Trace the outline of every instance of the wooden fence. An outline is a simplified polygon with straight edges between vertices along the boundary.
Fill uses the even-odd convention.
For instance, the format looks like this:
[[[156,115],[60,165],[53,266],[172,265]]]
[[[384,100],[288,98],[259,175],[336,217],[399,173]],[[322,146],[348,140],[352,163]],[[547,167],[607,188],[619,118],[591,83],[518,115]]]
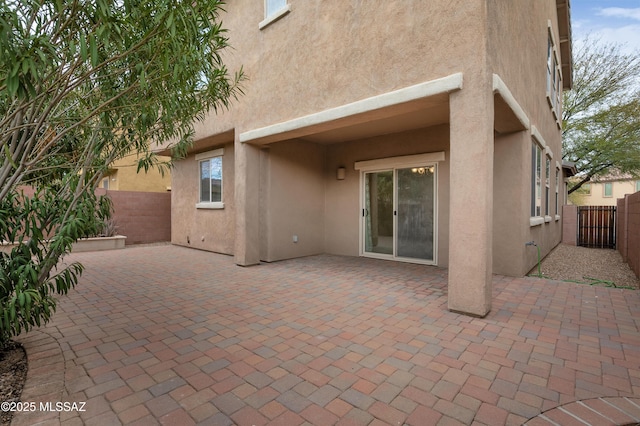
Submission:
[[[616,206],[580,206],[578,209],[578,235],[577,240],[578,246],[597,248],[605,248],[616,249]]]

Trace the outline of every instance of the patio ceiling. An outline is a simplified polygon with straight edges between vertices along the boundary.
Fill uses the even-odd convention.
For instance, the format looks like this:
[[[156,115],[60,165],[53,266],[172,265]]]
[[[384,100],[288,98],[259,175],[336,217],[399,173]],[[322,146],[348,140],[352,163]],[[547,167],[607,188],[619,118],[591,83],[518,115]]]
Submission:
[[[449,93],[462,89],[462,74],[458,73],[443,78],[422,83],[305,116],[239,134],[241,142],[264,145],[284,140],[297,138],[324,144],[329,144],[419,128],[445,123],[449,122]]]

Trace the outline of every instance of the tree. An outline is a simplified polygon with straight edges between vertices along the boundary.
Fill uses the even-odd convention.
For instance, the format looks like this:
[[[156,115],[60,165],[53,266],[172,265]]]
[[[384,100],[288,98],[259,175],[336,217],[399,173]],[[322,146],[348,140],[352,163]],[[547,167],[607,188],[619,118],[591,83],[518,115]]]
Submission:
[[[220,57],[228,42],[219,16],[223,3],[219,0],[200,1],[160,0],[0,0],[0,239],[18,243],[11,253],[0,253],[0,344],[12,336],[48,320],[56,305],[54,294],[63,294],[76,284],[83,267],[79,264],[63,265],[60,260],[69,252],[73,242],[95,231],[109,206],[93,194],[112,161],[131,153],[139,153],[138,171],[169,166],[156,158],[152,145],[169,140],[174,141],[176,155],[183,155],[192,140],[194,121],[203,119],[208,112],[224,108],[240,93],[241,70],[231,76]],[[34,188],[35,194],[27,195],[21,191],[21,184]]]
[[[569,190],[570,194],[594,177],[606,175],[610,173],[640,175],[640,52],[624,53],[620,45],[605,43],[587,37],[575,45],[573,60],[573,89],[564,93],[563,112],[563,159],[576,163],[579,179]]]

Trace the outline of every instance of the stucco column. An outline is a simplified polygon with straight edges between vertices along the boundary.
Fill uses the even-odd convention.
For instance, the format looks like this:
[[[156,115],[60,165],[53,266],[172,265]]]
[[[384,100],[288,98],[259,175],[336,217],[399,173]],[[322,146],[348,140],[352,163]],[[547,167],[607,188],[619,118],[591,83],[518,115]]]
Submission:
[[[487,74],[466,72],[464,76],[464,89],[450,94],[450,230],[448,304],[450,310],[481,317],[486,315],[491,309],[493,223],[494,105],[491,80]]]
[[[258,264],[260,260],[260,253],[259,200],[260,148],[249,144],[240,142],[236,135],[235,148],[235,200],[236,208],[235,251],[234,255],[236,264],[243,266]]]

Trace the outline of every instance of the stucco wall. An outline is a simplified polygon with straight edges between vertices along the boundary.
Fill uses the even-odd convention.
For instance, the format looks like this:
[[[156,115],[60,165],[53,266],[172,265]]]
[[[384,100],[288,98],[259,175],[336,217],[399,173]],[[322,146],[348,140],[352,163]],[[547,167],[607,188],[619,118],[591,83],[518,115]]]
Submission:
[[[261,260],[270,261],[322,253],[324,252],[324,213],[325,209],[324,178],[324,147],[313,143],[293,140],[270,145],[261,184],[263,193],[261,210],[265,216],[260,237],[266,241],[260,245],[267,250],[261,253]]]
[[[115,162],[110,166],[117,171],[108,177],[110,190],[149,192],[165,192],[171,188],[171,172],[168,168],[163,175],[157,168],[153,168],[146,172],[142,169],[138,174],[137,169],[137,156],[133,154]],[[161,157],[163,161],[169,158]]]
[[[233,71],[242,67],[248,78],[243,84],[245,94],[232,104],[230,110],[197,126],[196,138],[202,138],[234,127],[238,133],[295,118],[459,72],[474,72],[486,59],[477,54],[479,46],[484,46],[481,34],[485,34],[484,2],[463,0],[407,0],[400,3],[378,1],[365,4],[355,0],[308,1],[289,0],[291,12],[261,30],[257,26],[264,19],[262,4],[251,0],[236,0],[225,5],[226,12],[221,15],[232,48],[224,53],[225,64]],[[455,27],[455,38],[449,35]]]
[[[554,153],[556,159],[560,158],[561,150],[560,127],[546,97],[547,73],[546,65],[549,21],[558,49],[560,40],[558,29],[556,0],[535,1],[523,0],[506,1],[502,0],[487,0],[488,16],[488,50],[492,72],[500,76],[531,121],[531,125],[536,126]]]
[[[235,205],[234,188],[235,184],[234,173],[234,146],[231,142],[225,145],[206,148],[209,150],[224,147],[223,164],[223,209],[206,209],[196,208],[199,198],[199,165],[195,158],[195,154],[191,154],[184,160],[177,162],[172,172],[172,186],[178,190],[172,190],[172,215],[171,242],[175,244],[227,254],[233,254],[235,239]]]
[[[540,247],[542,256],[546,256],[561,240],[562,220],[557,218],[555,212],[555,172],[557,163],[561,162],[561,138],[560,125],[546,97],[548,29],[550,23],[558,55],[560,51],[556,1],[551,0],[543,1],[518,0],[514,1],[488,0],[488,43],[492,47],[488,50],[492,72],[500,76],[530,121],[530,126],[535,126],[551,153],[550,187],[551,193],[549,210],[551,221],[529,227],[531,187],[531,131],[525,131],[518,135],[496,135],[495,172],[494,176],[495,194],[499,198],[494,205],[494,213],[496,228],[494,235],[494,272],[516,275],[528,272],[537,263],[537,250],[531,248],[521,249],[527,241],[535,241]],[[561,217],[562,209],[560,205],[558,210]],[[543,195],[543,213],[545,200]],[[509,232],[500,232],[506,228]],[[564,185],[560,182],[561,191]],[[510,206],[509,199],[514,201]]]
[[[523,249],[526,238],[526,230],[529,224],[529,217],[528,210],[529,204],[530,182],[528,174],[516,172],[531,169],[527,162],[530,140],[528,132],[518,132],[506,135],[496,134],[494,146],[494,183],[493,226],[494,230],[493,239],[493,272],[508,275],[520,275],[526,272],[526,253]]]
[[[182,245],[186,235],[210,229],[235,229],[235,253],[238,264],[254,264],[259,258],[271,260],[318,252],[357,255],[359,240],[359,177],[353,166],[354,161],[444,150],[448,160],[440,164],[438,192],[438,265],[447,266],[450,252],[459,252],[458,262],[470,275],[451,278],[465,283],[477,276],[489,283],[492,259],[494,272],[521,276],[536,264],[536,251],[527,252],[524,243],[534,239],[546,255],[560,240],[561,225],[552,206],[552,220],[530,227],[531,130],[494,135],[493,74],[500,76],[525,116],[526,126],[534,125],[553,154],[551,188],[555,188],[555,163],[560,160],[560,130],[546,98],[547,23],[550,19],[557,38],[555,0],[528,1],[410,0],[401,2],[317,1],[288,0],[291,12],[260,30],[257,25],[264,19],[262,6],[248,0],[229,2],[222,17],[233,48],[224,53],[224,61],[232,71],[243,66],[248,79],[244,84],[245,93],[224,113],[197,126],[196,137],[199,141],[234,128],[235,135],[236,205],[235,223],[227,207],[204,221],[207,212],[192,213],[190,194],[177,197],[182,224],[172,239]],[[313,144],[317,135],[294,135],[309,140],[252,141],[266,144],[263,150],[241,141],[240,135],[318,113],[458,73],[463,76],[463,85],[423,102],[424,124],[407,126],[388,130],[396,116],[373,113],[369,115],[380,136],[340,139],[341,126],[318,128],[317,132],[332,131],[333,144]],[[225,250],[203,243],[199,248],[234,253],[233,236],[225,236]],[[185,178],[189,165],[175,170],[174,186],[192,180]],[[515,120],[502,104],[495,120]],[[346,180],[336,181],[334,171],[341,165],[347,170]],[[513,132],[511,124],[499,131]],[[193,183],[185,192],[198,190]],[[450,226],[456,234],[450,242]],[[429,121],[432,112],[439,120]],[[308,222],[297,222],[306,215]]]
[[[576,205],[604,206],[614,206],[617,204],[617,200],[628,194],[632,194],[636,192],[636,180],[629,180],[625,181],[611,181],[612,187],[612,196],[606,197],[604,196],[605,184],[604,182],[590,182],[590,194],[581,194],[575,197]]]
[[[329,145],[327,149],[326,176],[325,248],[327,253],[358,256],[359,252],[360,202],[360,173],[354,169],[354,162],[359,161],[433,152],[445,151],[445,161],[438,164],[437,206],[438,210],[438,266],[448,266],[449,236],[449,172],[448,154],[449,148],[449,128],[445,125],[427,129],[423,129],[382,136],[340,144]],[[338,167],[346,167],[345,180],[336,180],[336,171]]]
[[[272,144],[265,150],[261,168],[261,259],[271,261],[319,253],[326,253],[357,256],[359,252],[360,204],[360,173],[354,169],[355,162],[367,160],[443,151],[448,154],[448,126],[438,126],[433,128],[411,131],[337,144],[323,145],[297,140]],[[438,164],[438,230],[438,265],[446,267],[448,259],[448,217],[449,169],[447,160]],[[337,180],[336,175],[337,167],[346,167],[345,180]],[[297,242],[293,242],[294,235],[298,237]]]

